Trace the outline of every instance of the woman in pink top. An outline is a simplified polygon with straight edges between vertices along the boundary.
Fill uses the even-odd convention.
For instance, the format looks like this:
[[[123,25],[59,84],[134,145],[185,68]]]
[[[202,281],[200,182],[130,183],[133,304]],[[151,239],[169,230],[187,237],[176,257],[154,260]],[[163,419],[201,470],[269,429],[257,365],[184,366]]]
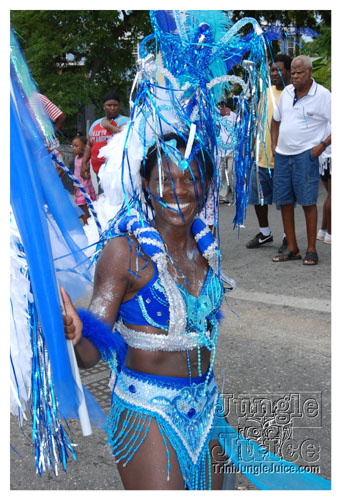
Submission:
[[[72,140],[72,145],[73,151],[75,155],[74,164],[74,174],[81,183],[93,201],[96,200],[96,196],[93,184],[92,183],[91,178],[87,179],[83,179],[80,173],[81,171],[82,159],[87,141],[86,137],[82,136],[77,136]],[[74,184],[75,188],[75,203],[84,211],[82,217],[84,224],[87,224],[87,221],[90,215],[87,203],[85,198],[83,194],[76,184]]]

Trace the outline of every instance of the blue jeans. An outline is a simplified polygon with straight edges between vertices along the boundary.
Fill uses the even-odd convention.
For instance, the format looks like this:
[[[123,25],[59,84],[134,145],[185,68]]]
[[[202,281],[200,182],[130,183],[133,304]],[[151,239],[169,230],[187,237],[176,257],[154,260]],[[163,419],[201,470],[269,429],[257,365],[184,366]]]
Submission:
[[[304,152],[296,155],[282,155],[276,152],[274,157],[275,161],[274,186],[273,194],[274,200],[280,205],[290,204],[296,202],[303,206],[315,205],[317,203],[319,184],[319,163],[318,158],[313,157],[310,149]]]
[[[268,168],[259,167],[259,180],[261,188],[263,193],[264,201],[264,205],[268,205],[272,204],[273,198],[273,175],[274,169],[271,169],[271,177]],[[255,168],[253,168],[250,186],[250,192],[249,203],[253,205],[260,205],[260,202],[258,190],[256,173]]]

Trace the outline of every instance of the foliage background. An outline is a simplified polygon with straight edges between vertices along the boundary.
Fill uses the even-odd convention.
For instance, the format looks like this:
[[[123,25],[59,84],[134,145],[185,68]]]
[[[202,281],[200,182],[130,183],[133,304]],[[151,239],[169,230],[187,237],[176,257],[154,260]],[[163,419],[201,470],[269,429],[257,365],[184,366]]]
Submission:
[[[63,128],[63,133],[67,140],[73,137],[76,127],[78,113],[82,112],[86,104],[94,104],[96,117],[103,116],[103,96],[110,89],[116,89],[121,98],[121,110],[129,115],[128,98],[134,75],[134,68],[137,55],[137,43],[152,30],[147,10],[12,10],[10,14],[11,26],[15,31],[33,76],[40,91],[52,100],[68,116]],[[254,10],[256,11],[229,11],[235,22],[242,17],[253,17],[261,23],[276,24],[285,27],[309,27],[320,33],[321,37],[302,44],[296,43],[296,51],[314,57],[314,76],[319,83],[331,88],[331,11]],[[279,43],[275,41],[271,49],[275,55],[279,50]]]
[[[11,26],[15,30],[33,77],[40,91],[64,111],[67,117],[63,130],[64,135],[73,136],[77,114],[83,109],[84,105],[92,103],[96,106],[96,116],[103,116],[103,97],[109,89],[114,89],[119,93],[121,100],[121,109],[128,111],[129,88],[134,77],[133,69],[136,58],[137,41],[151,32],[151,28],[148,11],[69,10],[51,11],[32,10],[18,11],[12,10],[11,15]]]

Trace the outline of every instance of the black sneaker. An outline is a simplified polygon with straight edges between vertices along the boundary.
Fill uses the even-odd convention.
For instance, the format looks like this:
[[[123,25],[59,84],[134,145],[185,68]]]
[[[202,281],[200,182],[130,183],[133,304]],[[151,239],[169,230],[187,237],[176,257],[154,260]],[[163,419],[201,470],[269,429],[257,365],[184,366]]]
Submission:
[[[287,239],[285,236],[282,241],[282,245],[278,248],[278,253],[282,253],[286,250],[288,245],[287,243]]]
[[[272,242],[273,241],[273,237],[271,233],[267,236],[264,236],[263,233],[259,232],[255,237],[246,244],[246,247],[250,249],[255,248],[257,248],[266,243]]]

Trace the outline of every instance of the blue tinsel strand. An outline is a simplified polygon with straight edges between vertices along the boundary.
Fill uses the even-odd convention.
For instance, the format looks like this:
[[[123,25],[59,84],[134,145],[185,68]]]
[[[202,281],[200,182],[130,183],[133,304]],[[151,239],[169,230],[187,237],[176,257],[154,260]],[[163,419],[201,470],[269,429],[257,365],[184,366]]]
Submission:
[[[34,303],[28,302],[28,311],[30,319],[31,344],[32,348],[32,391],[30,407],[32,422],[32,441],[34,446],[35,454],[36,471],[40,476],[48,469],[52,469],[57,476],[60,463],[66,472],[66,465],[70,452],[75,461],[76,456],[68,438],[61,424],[54,393],[51,370],[47,351],[40,327]]]

